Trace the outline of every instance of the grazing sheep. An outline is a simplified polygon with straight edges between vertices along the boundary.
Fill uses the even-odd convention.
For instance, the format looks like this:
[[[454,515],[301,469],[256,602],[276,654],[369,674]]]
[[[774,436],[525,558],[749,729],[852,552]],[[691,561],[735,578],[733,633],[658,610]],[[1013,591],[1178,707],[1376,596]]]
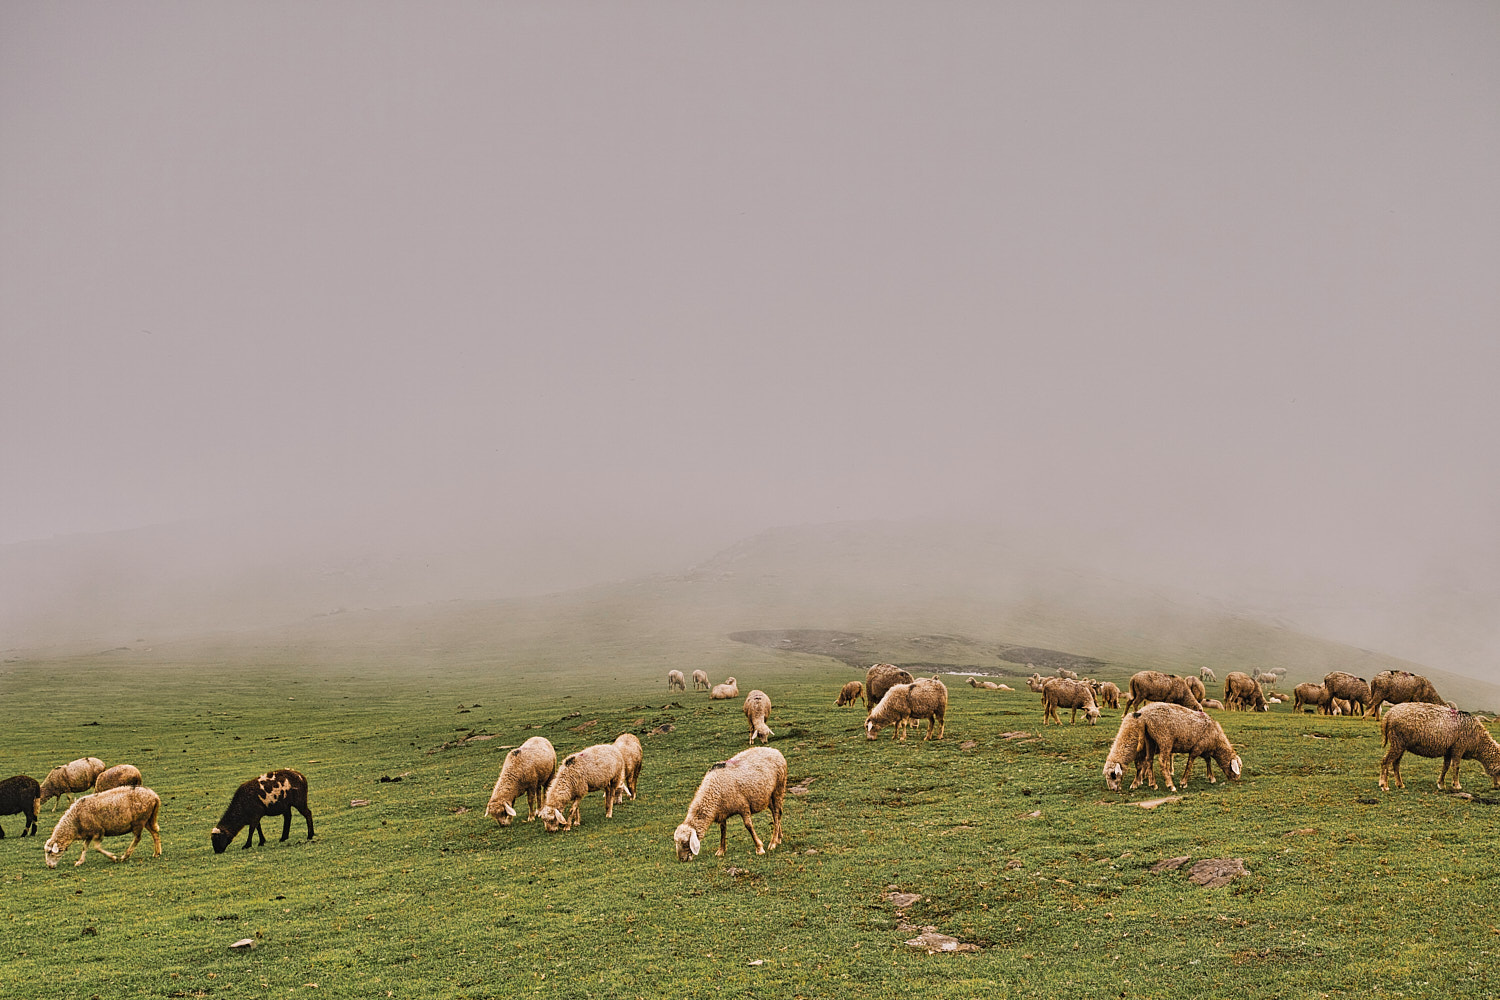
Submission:
[[[556,770],[556,752],[551,742],[544,737],[534,736],[508,752],[504,759],[485,812],[502,827],[508,826],[517,813],[512,803],[524,792],[528,803],[527,822],[533,820],[542,805],[546,787]]]
[[[620,788],[626,781],[626,764],[624,756],[615,744],[599,744],[588,747],[565,758],[547,789],[543,807],[538,813],[547,831],[568,830],[581,823],[580,806],[582,799],[592,792],[602,790],[606,804],[605,817],[611,819],[614,804]]]
[[[44,857],[48,868],[56,868],[61,855],[78,838],[84,842],[75,867],[83,864],[88,850],[92,846],[112,861],[126,861],[140,841],[143,832],[149,830],[154,840],[154,857],[162,854],[158,818],[161,801],[157,793],[148,788],[133,786],[120,786],[107,791],[76,798],[58,821],[44,848]],[[100,846],[103,837],[121,835],[134,832],[134,839],[122,856],[116,856]]]
[[[890,688],[866,718],[867,739],[875,740],[881,728],[893,724],[897,727],[892,739],[905,740],[907,726],[914,720],[929,719],[929,727],[924,740],[942,739],[945,731],[945,717],[948,700],[947,688],[941,681],[928,678],[921,678],[909,684],[898,684]]]
[[[1044,726],[1050,719],[1060,725],[1060,718],[1057,708],[1073,709],[1070,724],[1076,724],[1077,711],[1083,708],[1088,725],[1093,725],[1100,716],[1092,687],[1085,682],[1060,678],[1048,678],[1043,684],[1042,699],[1044,710]]]
[[[1253,707],[1255,711],[1262,712],[1266,711],[1266,703],[1263,691],[1253,678],[1241,671],[1233,671],[1226,675],[1223,692],[1224,696],[1224,705],[1227,709],[1239,711],[1248,710]]]
[[[694,690],[710,690],[710,683],[707,675],[705,671],[701,669],[693,670],[692,679]]]
[[[733,676],[726,678],[725,682],[714,686],[711,691],[710,696],[711,700],[724,700],[734,698],[738,696],[738,690],[737,681]]]
[[[71,802],[75,793],[86,792],[92,788],[98,775],[106,769],[104,763],[96,757],[79,758],[64,765],[52,769],[40,784],[42,804],[54,797],[61,801],[61,795],[68,795]],[[53,810],[58,807],[54,802]]]
[[[865,700],[863,684],[857,680],[852,680],[843,685],[836,703],[836,707],[840,707],[853,704],[857,701],[864,705]]]
[[[766,722],[772,707],[770,699],[762,690],[751,690],[744,703],[743,710],[750,729],[750,743],[754,744],[758,738],[766,744],[774,734]]]
[[[1175,703],[1201,712],[1201,703],[1186,679],[1154,670],[1144,670],[1134,674],[1129,681],[1129,696],[1124,707],[1126,712],[1152,701]],[[1194,678],[1201,687],[1201,680]]]
[[[40,808],[40,784],[32,777],[22,774],[0,781],[0,816],[22,813],[25,820],[21,837],[38,832],[37,816]],[[5,838],[4,830],[0,827],[0,839]]]
[[[1133,763],[1137,771],[1131,787],[1132,791],[1148,779],[1152,788],[1156,787],[1155,776],[1149,765],[1156,751],[1155,746],[1150,743],[1139,713],[1126,712],[1122,717],[1120,727],[1108,753],[1103,770],[1107,788],[1118,792],[1126,763]]]
[[[1206,682],[1216,682],[1216,677],[1213,670],[1206,666],[1201,666],[1199,672],[1200,679]]]
[[[721,843],[716,856],[724,856],[727,849],[727,820],[738,814],[755,843],[757,855],[780,845],[782,808],[787,784],[787,763],[780,751],[767,747],[753,747],[737,754],[726,761],[714,764],[704,776],[689,806],[684,821],[676,828],[673,838],[678,859],[686,862],[700,853],[701,838],[715,822],[720,825]],[[773,826],[770,843],[765,845],[755,831],[752,822],[752,814],[768,809],[771,813]]]
[[[1407,751],[1423,757],[1442,757],[1444,761],[1436,786],[1441,791],[1450,766],[1453,774],[1452,791],[1461,790],[1458,773],[1460,762],[1465,759],[1478,759],[1492,780],[1492,787],[1500,788],[1500,746],[1488,732],[1479,717],[1446,706],[1420,702],[1408,702],[1395,704],[1386,712],[1381,724],[1383,743],[1387,748],[1381,762],[1379,788],[1389,792],[1388,777],[1394,777],[1396,787],[1405,787],[1399,772],[1400,761]]]
[[[667,679],[669,691],[676,690],[686,691],[686,681],[683,673],[679,670],[673,669],[668,672]]]
[[[1424,676],[1405,671],[1386,670],[1379,673],[1370,681],[1370,700],[1364,716],[1380,719],[1383,701],[1398,704],[1412,702],[1444,704],[1431,682]]]
[[[1120,706],[1119,702],[1121,693],[1117,685],[1112,682],[1105,681],[1099,685],[1098,696],[1099,701],[1113,709],[1118,710]]]
[[[1203,681],[1200,677],[1189,675],[1183,678],[1187,684],[1189,690],[1197,702],[1201,703],[1206,700],[1206,689]]]
[[[260,821],[267,816],[280,816],[284,818],[283,831],[280,840],[284,842],[289,838],[292,810],[299,812],[306,820],[308,841],[314,838],[314,822],[308,803],[308,782],[304,775],[293,769],[278,769],[245,781],[236,789],[226,810],[218,824],[211,831],[211,842],[216,854],[222,853],[235,838],[240,829],[248,828],[246,841],[242,849],[249,849],[257,835],[262,846],[266,843]]]
[[[1333,699],[1345,701],[1349,703],[1344,707],[1344,714],[1353,714],[1356,710],[1362,714],[1371,699],[1370,685],[1364,679],[1343,671],[1332,671],[1325,675],[1323,684]]]
[[[864,684],[866,693],[866,710],[872,710],[891,687],[897,684],[912,684],[915,678],[907,671],[888,663],[877,663],[868,668]]]
[[[143,782],[142,776],[139,770],[131,764],[120,764],[109,768],[99,774],[95,780],[94,791],[101,792],[116,787],[128,785],[140,786]]]
[[[1305,707],[1312,706],[1317,714],[1329,714],[1331,710],[1331,696],[1326,688],[1322,685],[1309,682],[1304,682],[1294,687],[1294,712],[1301,712]]]
[[[1182,776],[1182,785],[1187,785],[1194,760],[1204,758],[1209,782],[1216,783],[1211,764],[1216,760],[1230,779],[1238,781],[1241,775],[1242,763],[1218,722],[1204,712],[1169,703],[1150,703],[1135,713],[1141,720],[1148,738],[1156,747],[1166,787],[1170,791],[1176,791],[1173,778],[1175,752],[1186,752],[1188,756]]]
[[[616,737],[612,744],[621,752],[625,767],[621,788],[616,792],[616,803],[622,801],[627,794],[634,801],[637,797],[637,788],[639,775],[643,761],[643,750],[640,740],[633,733],[625,732]]]

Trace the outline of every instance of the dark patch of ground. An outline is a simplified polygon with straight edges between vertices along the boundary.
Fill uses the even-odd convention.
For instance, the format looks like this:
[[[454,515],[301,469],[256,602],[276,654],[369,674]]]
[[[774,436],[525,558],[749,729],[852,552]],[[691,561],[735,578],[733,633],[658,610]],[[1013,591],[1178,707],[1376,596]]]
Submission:
[[[1096,659],[1049,649],[1001,644],[995,645],[956,635],[933,635],[893,638],[834,630],[804,629],[737,631],[728,635],[732,640],[768,649],[829,657],[861,670],[876,662],[891,662],[914,673],[951,672],[998,676],[1025,677],[1030,669],[1013,669],[1002,664],[1015,664],[1049,674],[1063,667],[1083,673],[1095,673],[1106,664]],[[967,658],[994,658],[999,664],[911,658],[911,653],[932,652],[935,645],[950,655],[959,654]]]

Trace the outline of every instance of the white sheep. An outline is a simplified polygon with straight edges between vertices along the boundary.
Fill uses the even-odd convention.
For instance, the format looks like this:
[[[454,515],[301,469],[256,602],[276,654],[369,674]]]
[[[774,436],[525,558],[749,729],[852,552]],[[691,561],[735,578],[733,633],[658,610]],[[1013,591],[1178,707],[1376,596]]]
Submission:
[[[88,757],[78,759],[52,769],[41,783],[41,803],[46,803],[48,799],[56,797],[60,803],[62,795],[68,795],[71,801],[75,793],[85,792],[92,788],[99,774],[106,770],[105,764],[99,758]],[[54,810],[58,807],[54,802]]]
[[[757,854],[763,854],[781,843],[781,817],[787,782],[787,763],[780,751],[767,747],[752,747],[723,762],[717,763],[705,774],[688,808],[686,817],[673,834],[677,858],[686,862],[700,853],[702,837],[715,822],[720,826],[721,842],[715,856],[724,856],[727,849],[727,822],[730,817],[739,815],[755,844]],[[766,845],[755,832],[751,818],[754,813],[770,809],[773,825],[771,841]]]
[[[738,688],[736,679],[732,676],[727,678],[724,683],[714,686],[711,691],[710,696],[711,700],[723,700],[738,697]]]
[[[1132,762],[1135,766],[1136,774],[1131,790],[1140,786],[1144,781],[1149,780],[1152,788],[1157,786],[1150,763],[1156,748],[1150,744],[1140,713],[1126,712],[1122,717],[1120,727],[1107,755],[1103,771],[1107,788],[1112,791],[1119,791],[1125,765]]]
[[[867,739],[874,740],[882,728],[891,724],[897,727],[892,739],[905,740],[907,726],[915,720],[929,719],[929,727],[924,740],[942,739],[945,731],[945,717],[949,693],[943,682],[929,678],[920,678],[909,684],[898,684],[891,687],[869,713],[866,722]]]
[[[667,678],[669,690],[686,690],[686,681],[683,673],[679,670],[673,669],[668,672]]]
[[[633,800],[637,799],[637,787],[639,775],[643,761],[643,747],[638,737],[632,733],[626,732],[616,737],[612,745],[616,747],[623,757],[625,766],[622,784],[616,795],[616,802],[622,801],[627,794]]]
[[[774,734],[766,722],[772,708],[770,699],[762,690],[751,690],[744,703],[743,710],[750,729],[750,741],[753,745],[758,738],[766,744]]]
[[[502,827],[510,825],[511,819],[517,815],[513,802],[524,792],[528,802],[527,822],[535,818],[543,803],[546,786],[556,770],[556,752],[552,744],[545,737],[535,736],[509,751],[504,760],[485,812]]]
[[[135,766],[128,764],[120,764],[109,768],[101,772],[95,779],[94,790],[98,793],[113,788],[128,785],[140,786],[144,781],[140,771]]]
[[[707,675],[705,671],[701,669],[695,669],[692,674],[692,679],[694,690],[710,690],[710,683]]]
[[[546,791],[543,808],[537,814],[548,832],[571,829],[575,825],[581,825],[580,802],[591,792],[602,789],[606,803],[605,817],[610,819],[619,789],[625,780],[625,759],[615,744],[600,744],[588,747],[565,758]]]
[[[127,860],[141,839],[143,831],[149,830],[153,838],[155,857],[162,854],[158,818],[161,799],[152,789],[135,786],[120,786],[107,791],[76,798],[59,819],[44,847],[44,856],[48,868],[55,868],[62,854],[75,839],[82,839],[83,846],[75,867],[83,864],[90,845],[113,861]],[[103,836],[116,836],[134,832],[134,839],[122,856],[117,856],[102,848],[101,843]]]

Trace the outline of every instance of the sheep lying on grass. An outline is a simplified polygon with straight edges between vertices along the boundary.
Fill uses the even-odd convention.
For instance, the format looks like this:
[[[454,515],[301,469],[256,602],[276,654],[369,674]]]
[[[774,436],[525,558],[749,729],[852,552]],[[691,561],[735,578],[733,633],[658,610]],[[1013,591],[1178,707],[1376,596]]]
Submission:
[[[504,760],[485,812],[501,826],[508,826],[517,813],[512,804],[524,792],[528,803],[527,821],[534,819],[542,804],[546,786],[556,770],[556,752],[552,744],[545,737],[535,736],[509,751]]]
[[[907,727],[915,720],[929,719],[929,727],[924,740],[942,739],[945,731],[945,718],[948,699],[947,687],[941,681],[929,678],[921,678],[909,684],[898,684],[890,688],[869,713],[866,722],[867,739],[874,740],[882,728],[891,724],[897,727],[892,739],[905,740]]]
[[[1154,670],[1144,670],[1134,674],[1129,681],[1129,696],[1124,707],[1126,712],[1140,707],[1149,702],[1165,702],[1178,704],[1194,710],[1201,710],[1201,703],[1188,679]],[[1202,691],[1202,681],[1197,678],[1191,678],[1196,683],[1198,691]]]
[[[1211,764],[1216,760],[1231,779],[1240,780],[1242,761],[1228,740],[1220,724],[1206,713],[1175,704],[1153,702],[1146,705],[1134,714],[1141,719],[1147,738],[1156,746],[1165,784],[1169,791],[1176,791],[1173,778],[1175,752],[1186,752],[1188,756],[1182,776],[1182,784],[1186,786],[1194,761],[1200,757],[1204,758],[1209,782],[1216,783]]]
[[[265,841],[260,821],[267,816],[281,816],[285,820],[280,841],[289,839],[292,809],[298,811],[306,820],[308,841],[314,838],[314,822],[308,803],[308,783],[306,777],[294,769],[286,768],[265,773],[242,783],[233,794],[230,803],[218,824],[211,831],[211,842],[215,853],[222,853],[234,839],[240,829],[248,828],[246,841],[242,849],[249,849],[257,834],[262,847]]]
[[[158,818],[161,800],[152,789],[133,786],[121,786],[102,792],[77,798],[59,819],[44,847],[44,856],[48,868],[55,868],[63,852],[78,838],[84,842],[75,867],[83,864],[90,845],[114,862],[128,859],[140,840],[144,831],[149,830],[153,838],[155,857],[162,854]],[[134,839],[122,856],[116,856],[100,846],[103,837],[121,835],[134,832]]]
[[[725,682],[714,686],[711,691],[710,696],[711,700],[724,700],[734,698],[738,696],[738,691],[737,680],[733,677],[727,677]]]
[[[1266,704],[1263,692],[1259,684],[1245,672],[1233,671],[1226,675],[1223,692],[1225,707],[1230,710],[1247,710],[1253,707],[1255,711],[1262,712],[1266,711]]]
[[[781,818],[787,783],[787,765],[784,756],[777,750],[767,747],[752,747],[723,762],[715,764],[704,776],[689,806],[684,821],[677,827],[673,837],[678,860],[687,861],[699,854],[702,837],[715,822],[720,826],[721,842],[715,856],[724,856],[727,849],[727,822],[730,817],[740,816],[756,847],[756,854],[763,854],[779,845],[782,839]],[[752,825],[752,814],[769,809],[774,827],[769,844],[764,844]]]
[[[128,764],[120,764],[109,768],[101,772],[95,780],[94,788],[97,793],[114,788],[128,785],[139,786],[144,782],[141,773],[135,766]]]
[[[605,818],[611,818],[616,798],[625,782],[625,758],[615,744],[600,744],[588,747],[565,758],[547,789],[543,807],[537,814],[547,831],[568,830],[581,823],[580,806],[582,799],[593,791],[602,791],[605,799]]]
[[[864,704],[864,689],[862,683],[857,680],[852,680],[843,685],[836,703],[836,707],[841,707],[859,702]]]
[[[1042,698],[1044,710],[1044,726],[1049,719],[1060,725],[1060,718],[1057,708],[1072,709],[1070,724],[1076,724],[1078,710],[1083,708],[1088,725],[1093,725],[1100,716],[1092,687],[1086,682],[1057,677],[1048,679],[1043,683]]]
[[[751,744],[758,739],[767,744],[774,733],[768,726],[766,721],[772,709],[771,701],[764,692],[757,689],[750,692],[744,703],[743,710],[749,726]]]
[[[1396,787],[1405,787],[1398,770],[1402,756],[1408,751],[1423,757],[1442,757],[1444,761],[1437,783],[1440,791],[1451,766],[1453,775],[1452,790],[1461,790],[1458,774],[1460,761],[1471,758],[1479,760],[1492,780],[1492,787],[1500,787],[1500,747],[1477,716],[1441,705],[1419,702],[1395,704],[1386,712],[1381,724],[1383,743],[1387,748],[1381,762],[1379,788],[1389,792],[1388,776],[1394,777]]]
[[[710,690],[710,683],[707,675],[705,671],[701,669],[695,669],[692,674],[693,690]]]
[[[1150,767],[1150,762],[1157,749],[1149,740],[1140,713],[1127,712],[1122,717],[1120,727],[1107,755],[1103,770],[1107,788],[1112,791],[1119,791],[1122,777],[1127,763],[1135,767],[1135,779],[1130,787],[1132,791],[1148,779],[1152,788],[1156,787],[1155,776]]]
[[[637,784],[643,761],[643,748],[639,738],[632,733],[626,732],[616,737],[612,745],[618,749],[624,761],[624,771],[620,788],[615,795],[617,804],[627,794],[633,800],[637,798]]]
[[[38,832],[37,816],[40,808],[40,784],[33,778],[24,774],[11,777],[0,782],[0,816],[22,813],[25,820],[21,837]],[[0,828],[0,840],[5,837],[4,831]]]
[[[877,705],[891,687],[897,684],[911,684],[915,677],[909,672],[890,663],[877,663],[868,668],[865,680],[866,704],[868,710]]]
[[[997,690],[1001,689],[1001,685],[992,681],[979,681],[975,676],[970,676],[967,682],[970,686],[978,689],[989,690]]]
[[[1379,673],[1370,681],[1370,703],[1363,716],[1380,718],[1382,703],[1387,701],[1393,704],[1415,702],[1443,705],[1443,701],[1427,677],[1409,672],[1386,670]]]
[[[683,674],[680,670],[673,669],[668,672],[667,679],[669,690],[686,690],[686,680]]]
[[[69,763],[52,769],[40,784],[40,796],[42,804],[51,798],[57,798],[60,803],[62,795],[68,795],[71,802],[74,794],[85,792],[92,788],[98,775],[107,768],[99,758],[88,757],[75,760]],[[54,810],[58,807],[54,802]]]

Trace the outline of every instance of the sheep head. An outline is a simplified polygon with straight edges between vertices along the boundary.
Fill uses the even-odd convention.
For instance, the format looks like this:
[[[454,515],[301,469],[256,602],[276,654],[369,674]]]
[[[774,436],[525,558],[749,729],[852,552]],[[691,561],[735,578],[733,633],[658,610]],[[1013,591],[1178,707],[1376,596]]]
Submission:
[[[237,835],[238,829],[226,831],[216,826],[210,832],[213,849],[216,854],[222,854]]]
[[[517,815],[512,803],[506,802],[500,811],[494,814],[494,818],[498,824],[503,827],[507,827],[511,824],[511,820]]]
[[[552,806],[544,806],[537,814],[538,818],[542,819],[546,832],[555,832],[560,829],[565,830],[571,829],[572,824],[568,821],[563,812]]]
[[[1103,772],[1107,788],[1112,791],[1119,791],[1124,768],[1122,763],[1114,761],[1108,761],[1105,766]]]
[[[679,826],[674,833],[674,842],[677,857],[679,861],[688,861],[700,854],[701,842],[697,831],[685,822]]]

